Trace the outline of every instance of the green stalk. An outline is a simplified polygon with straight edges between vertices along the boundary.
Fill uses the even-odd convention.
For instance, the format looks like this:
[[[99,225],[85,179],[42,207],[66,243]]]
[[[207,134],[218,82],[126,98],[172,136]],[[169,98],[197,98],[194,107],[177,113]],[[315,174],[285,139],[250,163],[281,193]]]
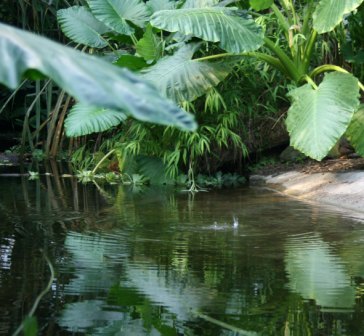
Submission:
[[[314,81],[307,75],[303,77],[305,78],[304,79],[316,90],[318,89],[318,87]]]
[[[137,45],[138,41],[135,35],[133,34],[130,35],[132,41],[135,46]]]
[[[116,149],[113,149],[107,153],[98,163],[92,171],[92,174],[95,174],[98,169],[103,162],[110,156],[114,153]]]
[[[336,71],[345,73],[349,73],[348,71],[344,69],[339,66],[334,65],[330,64],[325,64],[315,68],[309,75],[312,79],[313,78],[322,73],[328,71]]]
[[[305,50],[303,55],[303,59],[301,64],[301,72],[303,73],[307,73],[309,67],[313,52],[317,37],[317,31],[313,29],[309,38],[309,39],[306,44]]]
[[[289,35],[288,37],[289,27],[290,27],[286,17],[284,17],[284,16],[279,9],[274,3],[271,7],[274,13],[277,18],[281,28],[284,30],[287,41],[289,37]]]
[[[237,54],[233,53],[225,53],[207,56],[196,59],[193,60],[196,61],[204,61],[222,58],[227,57],[235,57],[239,56],[246,57],[251,57],[256,58],[267,63],[273,67],[277,69],[288,76],[289,76],[285,68],[282,64],[280,60],[270,55],[258,52],[246,52]]]
[[[344,69],[339,66],[328,64],[324,64],[326,65],[322,65],[314,69],[309,75],[310,78],[313,78],[318,75],[324,72],[331,71],[336,71],[349,74],[351,73]],[[358,79],[358,85],[361,90],[364,91],[364,85]]]
[[[297,22],[298,17],[297,17],[293,2],[291,1],[293,0],[289,0],[289,3],[291,8],[293,19],[294,25],[298,25],[298,20]]]
[[[313,3],[311,0],[310,3],[306,5],[306,12],[303,19],[302,32],[302,33],[305,37],[308,33],[310,19],[312,15],[313,10],[314,8]]]
[[[266,37],[264,38],[265,46],[273,52],[278,58],[286,70],[287,75],[293,80],[296,82],[300,81],[301,75],[299,71],[292,60],[288,57],[282,49],[271,40]]]
[[[62,111],[59,117],[57,125],[55,130],[51,148],[49,154],[50,157],[56,157],[58,150],[62,133],[63,126],[65,117],[66,114],[71,100],[71,96],[68,96],[63,106]]]
[[[279,2],[286,13],[287,14],[287,18],[289,23],[289,26],[292,26],[293,24],[292,20],[290,18],[290,13],[288,7],[286,5],[285,0],[279,0]]]
[[[21,146],[23,152],[24,148],[24,147],[27,135],[28,135],[29,144],[31,148],[32,152],[34,149],[34,147],[29,127],[29,117],[31,112],[41,95],[43,93],[47,86],[50,81],[49,79],[46,84],[43,87],[36,95],[33,101],[27,110],[25,115],[22,133]]]
[[[16,94],[20,89],[27,81],[27,79],[25,80],[16,88],[5,102],[1,108],[0,111],[0,115],[4,110],[5,108],[15,96]]]
[[[62,90],[59,95],[57,101],[56,105],[52,113],[49,125],[48,130],[46,145],[45,152],[47,157],[49,155],[51,148],[52,140],[54,136],[55,132],[56,122],[58,118],[58,115],[62,105],[65,94],[65,90]]]
[[[37,99],[35,108],[36,116],[36,130],[38,130],[40,126],[41,112],[41,104],[40,99]],[[36,91],[37,95],[40,91],[40,80],[36,80],[35,83]],[[37,133],[37,135],[35,139],[35,142],[38,143],[39,139],[39,133]]]

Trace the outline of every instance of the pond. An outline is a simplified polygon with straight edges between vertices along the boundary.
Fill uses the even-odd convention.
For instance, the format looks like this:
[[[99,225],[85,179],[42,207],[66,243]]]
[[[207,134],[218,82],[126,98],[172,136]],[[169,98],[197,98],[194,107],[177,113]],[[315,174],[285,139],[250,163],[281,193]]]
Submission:
[[[150,187],[111,185],[99,183],[82,184],[71,178],[61,178],[57,176],[42,176],[36,180],[8,175],[0,177],[0,334],[11,335],[21,323],[50,279],[50,270],[45,255],[51,262],[56,272],[50,290],[42,299],[35,313],[40,335],[277,335],[287,336],[320,335],[364,335],[364,223],[339,213],[334,209],[318,207],[298,202],[270,191],[255,187],[215,190],[192,195],[170,187]]]

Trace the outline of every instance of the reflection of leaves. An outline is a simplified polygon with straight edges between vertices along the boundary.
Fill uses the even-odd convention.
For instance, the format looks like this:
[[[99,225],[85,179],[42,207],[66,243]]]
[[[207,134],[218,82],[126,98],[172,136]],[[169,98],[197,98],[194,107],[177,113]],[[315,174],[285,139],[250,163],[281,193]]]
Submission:
[[[111,262],[114,260],[120,263],[126,255],[125,245],[119,243],[123,236],[121,235],[116,236],[110,235],[106,237],[101,237],[97,235],[89,235],[74,233],[68,233],[65,242],[65,247],[72,256],[72,261],[76,270],[75,277],[70,283],[66,285],[65,290],[66,294],[78,295],[86,293],[93,292],[95,288],[108,290],[111,285],[117,281],[117,275],[111,269],[107,268],[107,261]]]
[[[136,289],[131,288],[119,287],[121,286],[117,285],[112,287],[111,288],[109,292],[108,301],[110,304],[124,306],[130,306],[141,305],[145,299],[142,295],[135,290]]]
[[[23,324],[23,328],[24,336],[34,336],[38,335],[38,326],[37,319],[33,316],[29,316],[24,320]]]
[[[59,319],[58,320],[58,324],[62,327],[70,331],[75,332],[80,332],[85,331],[89,328],[94,327],[101,321],[105,324],[109,325],[123,318],[123,313],[119,312],[111,311],[107,311],[103,310],[104,302],[100,300],[87,300],[87,301],[71,303],[66,305]]]
[[[287,273],[289,280],[289,287],[294,291],[299,293],[306,299],[311,299],[315,300],[317,304],[324,307],[340,309],[341,308],[352,308],[355,301],[355,292],[351,284],[350,278],[345,269],[341,260],[337,256],[333,255],[329,245],[322,240],[319,236],[315,235],[303,239],[302,237],[296,238],[290,238],[287,243],[285,260]]]

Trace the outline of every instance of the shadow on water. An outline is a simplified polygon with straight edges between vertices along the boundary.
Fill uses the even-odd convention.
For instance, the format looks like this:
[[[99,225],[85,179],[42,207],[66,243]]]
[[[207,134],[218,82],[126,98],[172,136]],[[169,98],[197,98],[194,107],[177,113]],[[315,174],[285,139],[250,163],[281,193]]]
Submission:
[[[0,177],[0,207],[1,215],[0,238],[0,334],[9,335],[17,328],[49,279],[49,270],[41,249],[49,256],[57,272],[51,290],[41,302],[36,312],[40,335],[274,335],[295,336],[318,335],[364,335],[364,227],[362,223],[333,212],[299,203],[268,191],[250,188],[228,190],[224,189],[192,195],[170,188],[123,187],[119,185],[81,184],[72,178],[61,178],[62,171],[54,164],[44,168],[53,174],[31,181],[26,177]]]

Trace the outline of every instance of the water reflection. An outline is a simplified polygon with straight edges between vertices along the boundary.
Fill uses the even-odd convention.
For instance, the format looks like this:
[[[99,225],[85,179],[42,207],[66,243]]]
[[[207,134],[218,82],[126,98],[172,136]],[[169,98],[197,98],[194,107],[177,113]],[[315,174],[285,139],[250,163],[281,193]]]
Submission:
[[[47,335],[274,335],[362,335],[364,331],[363,275],[364,266],[363,253],[364,231],[361,223],[328,211],[298,203],[267,191],[252,189],[221,190],[192,196],[168,188],[156,189],[150,188],[136,189],[105,185],[83,185],[72,179],[61,179],[62,172],[30,182],[25,178],[0,178],[0,207],[2,215],[0,230],[0,334],[11,335],[49,279],[49,272],[39,247],[47,253],[55,265],[57,276],[50,292],[36,311],[42,334]],[[237,228],[231,227],[234,215],[240,220]],[[214,221],[220,226],[215,230]]]
[[[339,257],[335,255],[334,249],[330,247],[328,243],[323,240],[317,232],[293,237],[288,237],[286,245],[286,254],[285,258],[286,268],[289,280],[289,288],[298,293],[305,299],[310,299],[315,300],[316,304],[322,307],[321,311],[342,311],[342,309],[352,309],[355,304],[355,289],[352,283],[351,278],[346,269],[343,260]]]

